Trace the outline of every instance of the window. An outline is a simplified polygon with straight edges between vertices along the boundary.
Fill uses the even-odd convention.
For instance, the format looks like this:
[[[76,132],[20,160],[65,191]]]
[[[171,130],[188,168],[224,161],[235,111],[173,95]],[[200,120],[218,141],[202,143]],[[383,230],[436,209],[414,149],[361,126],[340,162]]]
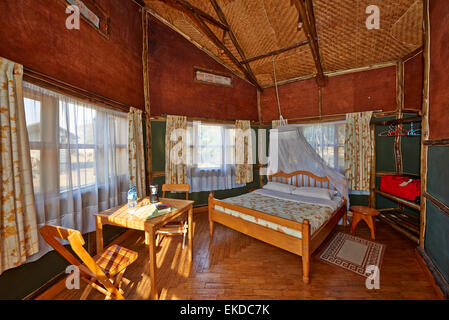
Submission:
[[[299,126],[308,142],[312,146],[328,165],[344,174],[345,170],[344,150],[345,136],[345,121],[339,122],[299,125]]]
[[[38,228],[48,224],[58,225],[79,230],[83,233],[95,231],[95,221],[94,214],[126,202],[129,181],[128,176],[128,127],[127,114],[94,105],[24,82],[24,103],[30,147],[34,191],[37,211]],[[39,256],[51,250],[42,242]]]
[[[230,125],[226,126],[222,125],[204,124],[197,122],[188,124],[188,144],[191,156],[188,155],[188,159],[192,159],[188,163],[202,169],[216,169],[221,167],[226,164],[234,164],[235,133],[234,126]]]
[[[187,144],[188,148],[187,157],[187,163],[188,179],[192,192],[229,189],[243,186],[235,183],[235,132],[234,125],[205,124],[200,122],[188,123],[187,136]]]
[[[106,161],[104,152],[112,146],[115,159],[107,159],[116,164],[115,172],[120,176],[127,176],[127,115],[101,108],[96,108],[74,100],[68,101],[61,96],[53,95],[48,91],[41,95],[25,89],[26,94],[24,99],[27,127],[30,143],[34,187],[36,192],[40,192],[42,188],[41,176],[44,172],[41,163],[41,155],[43,151],[53,144],[58,150],[58,154],[53,154],[58,160],[59,184],[59,191],[63,192],[71,188],[80,188],[92,186],[100,179],[100,187],[105,178],[95,165],[96,159]],[[113,134],[113,141],[108,141],[106,146],[97,134],[104,121],[108,121]],[[58,129],[52,128],[52,121],[59,124]],[[49,104],[42,108],[42,100]]]

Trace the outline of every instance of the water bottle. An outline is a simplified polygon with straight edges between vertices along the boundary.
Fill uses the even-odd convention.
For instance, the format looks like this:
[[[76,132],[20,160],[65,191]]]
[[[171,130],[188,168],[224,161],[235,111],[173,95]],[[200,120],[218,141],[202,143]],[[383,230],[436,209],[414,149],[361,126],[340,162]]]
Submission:
[[[133,207],[136,207],[138,203],[138,197],[136,187],[133,187]]]
[[[134,186],[130,188],[127,195],[128,203],[128,208],[132,208],[136,206],[137,206],[137,191],[135,186]]]

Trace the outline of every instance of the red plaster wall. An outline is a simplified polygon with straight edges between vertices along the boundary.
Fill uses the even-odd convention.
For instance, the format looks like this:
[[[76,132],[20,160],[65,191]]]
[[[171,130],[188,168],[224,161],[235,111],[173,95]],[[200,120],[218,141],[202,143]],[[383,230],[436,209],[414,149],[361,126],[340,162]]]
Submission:
[[[438,139],[449,138],[449,127],[448,123],[449,117],[449,35],[449,8],[447,0],[434,0],[430,2],[430,40],[431,44],[430,53],[430,96],[429,115],[430,139]]]
[[[68,30],[65,26],[65,21],[68,16],[65,12],[65,6],[61,0],[1,0],[0,5],[2,16],[0,23],[0,56],[7,58],[35,70],[57,79],[115,100],[125,104],[143,108],[144,104],[141,55],[142,47],[141,16],[139,8],[133,1],[115,0],[97,0],[97,4],[110,16],[110,40],[105,39],[82,19],[80,30]]]
[[[218,119],[258,120],[257,103],[257,92],[254,86],[234,75],[226,68],[192,44],[183,37],[151,16],[150,22],[149,41],[149,49],[150,55],[149,62],[151,115],[169,114],[174,115],[183,115],[193,117],[204,117]],[[193,81],[193,66],[196,66],[227,73],[233,76],[234,88],[197,83]]]
[[[420,110],[422,108],[423,90],[423,69],[424,65],[423,54],[421,53],[409,60],[404,63],[404,109],[416,109]]]
[[[326,86],[322,88],[322,115],[327,115],[374,110],[392,111],[396,109],[397,104],[396,99],[396,66],[347,74],[346,75],[334,76],[327,78]],[[318,89],[315,78],[279,86],[279,97],[281,105],[281,110],[284,118],[298,118],[319,116],[318,97]],[[267,121],[280,118],[276,102],[275,88],[269,88],[264,90],[261,99],[262,112],[264,121]],[[414,88],[415,84],[414,81],[409,87]],[[412,97],[409,101],[414,101],[417,99]]]
[[[396,98],[396,66],[383,68],[337,76],[329,77],[327,85],[322,90],[322,114],[326,115],[377,110],[390,111],[395,110],[397,105]]]
[[[279,98],[282,114],[284,118],[289,119],[319,116],[318,101],[318,88],[315,79],[313,78],[307,80],[299,81],[288,84],[278,86]],[[271,87],[264,90],[261,96],[261,105],[263,121],[269,121],[279,119],[279,114],[275,88]]]

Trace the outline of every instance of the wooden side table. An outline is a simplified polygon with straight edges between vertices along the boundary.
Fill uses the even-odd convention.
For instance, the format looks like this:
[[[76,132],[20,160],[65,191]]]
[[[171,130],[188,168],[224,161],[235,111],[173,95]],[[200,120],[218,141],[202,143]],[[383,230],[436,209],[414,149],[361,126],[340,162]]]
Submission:
[[[353,216],[350,230],[351,234],[354,234],[355,229],[358,224],[361,220],[365,221],[369,228],[371,232],[371,237],[374,241],[375,239],[375,224],[374,217],[380,214],[378,210],[364,206],[351,206],[350,210],[353,212]]]

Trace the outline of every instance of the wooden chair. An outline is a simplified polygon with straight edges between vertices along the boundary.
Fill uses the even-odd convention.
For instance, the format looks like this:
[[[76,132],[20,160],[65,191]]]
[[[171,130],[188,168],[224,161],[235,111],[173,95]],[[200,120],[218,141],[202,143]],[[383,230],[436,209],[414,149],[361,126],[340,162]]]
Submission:
[[[187,215],[184,214],[179,221],[173,221],[167,224],[163,227],[156,231],[156,247],[162,240],[164,236],[181,235],[183,236],[183,241],[182,248],[184,249],[185,245],[185,241],[188,230],[188,226]],[[188,200],[188,196],[190,189],[189,184],[162,184],[162,198],[165,198],[166,191],[185,192],[186,194],[186,200]]]
[[[133,251],[114,244],[105,249],[102,253],[92,258],[83,246],[85,242],[80,232],[76,230],[50,225],[45,225],[40,230],[42,237],[70,263],[79,268],[81,279],[88,284],[82,294],[80,299],[85,300],[93,288],[104,294],[106,300],[115,299],[120,300],[124,300],[123,291],[121,288],[121,281],[127,267],[137,259],[138,254]],[[73,251],[81,259],[82,263],[64,247],[58,239],[68,240]]]

